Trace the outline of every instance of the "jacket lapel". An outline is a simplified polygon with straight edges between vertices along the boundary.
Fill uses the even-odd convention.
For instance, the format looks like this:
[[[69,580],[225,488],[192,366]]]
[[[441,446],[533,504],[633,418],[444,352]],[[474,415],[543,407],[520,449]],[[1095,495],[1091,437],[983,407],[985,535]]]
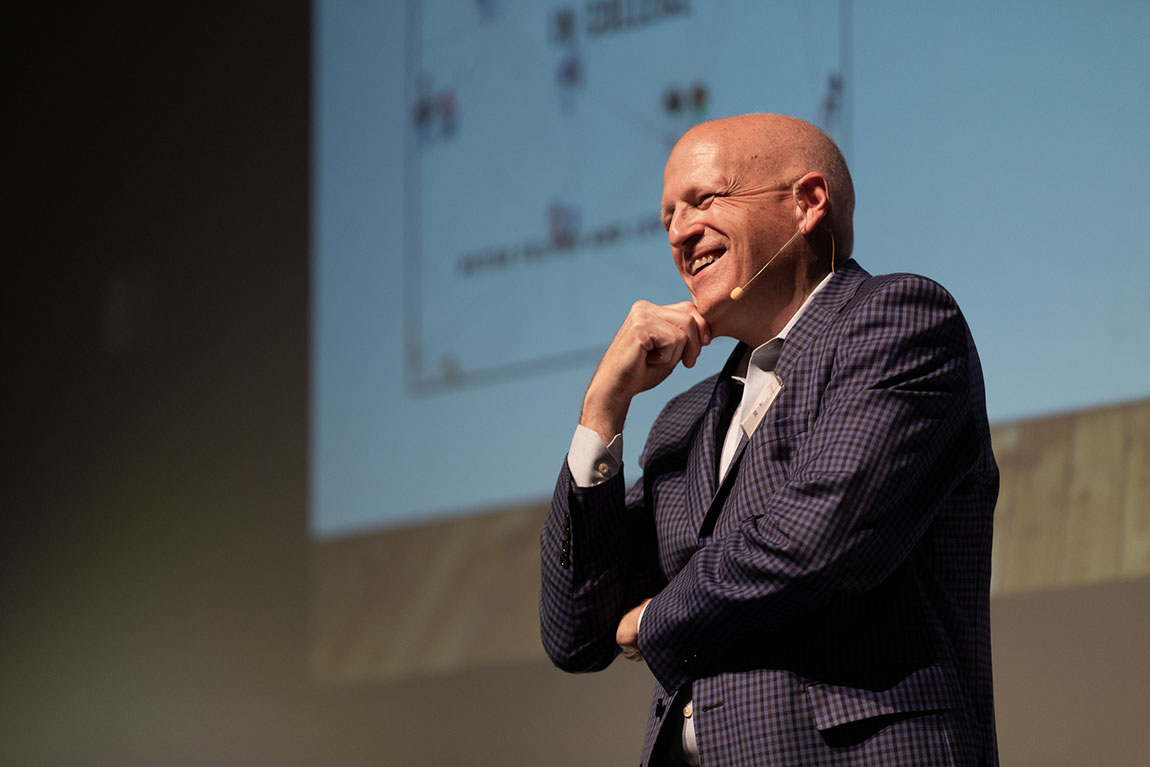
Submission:
[[[748,347],[740,342],[732,354],[718,379],[700,436],[695,442],[690,459],[691,476],[696,478],[689,505],[690,522],[701,538],[710,535],[738,474],[742,459],[751,441],[743,441],[733,458],[730,467],[721,484],[717,482],[718,455],[725,435],[716,433],[723,425],[724,408],[728,407],[733,411],[739,402],[728,402],[732,375],[739,360]],[[787,336],[775,370],[785,391],[789,375],[806,348],[822,333],[831,320],[846,304],[871,275],[852,259],[841,266],[824,289],[817,294]],[[773,408],[766,413],[764,422],[771,421],[773,412],[777,418],[778,409]]]
[[[815,296],[795,325],[788,334],[775,370],[785,388],[792,369],[813,340],[821,335],[829,323],[855,294],[863,283],[869,278],[870,274],[852,259],[839,267],[826,287]]]
[[[730,415],[737,406],[739,391],[731,378],[747,348],[745,344],[739,343],[732,352],[717,379],[706,411],[688,458],[688,481],[687,508],[689,529],[697,531],[715,496],[718,483],[717,478],[718,461]]]

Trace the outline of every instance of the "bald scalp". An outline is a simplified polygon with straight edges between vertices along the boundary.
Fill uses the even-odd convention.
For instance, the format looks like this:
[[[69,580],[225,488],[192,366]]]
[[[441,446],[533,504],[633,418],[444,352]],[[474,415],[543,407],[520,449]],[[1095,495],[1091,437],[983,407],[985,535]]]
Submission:
[[[853,183],[843,155],[833,140],[817,127],[805,121],[785,115],[761,113],[737,116],[701,123],[693,128],[681,139],[706,137],[719,142],[740,157],[770,182],[795,180],[810,172],[818,172],[827,179],[831,208],[826,222],[834,234],[839,261],[849,257],[853,249],[853,216],[855,201]]]

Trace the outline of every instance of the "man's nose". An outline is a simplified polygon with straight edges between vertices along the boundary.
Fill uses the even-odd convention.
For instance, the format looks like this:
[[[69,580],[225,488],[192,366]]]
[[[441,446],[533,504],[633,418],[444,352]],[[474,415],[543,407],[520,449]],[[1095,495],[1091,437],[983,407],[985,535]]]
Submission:
[[[673,213],[668,228],[668,236],[671,247],[680,247],[691,239],[701,235],[703,227],[699,219],[698,211],[686,205],[680,204]]]

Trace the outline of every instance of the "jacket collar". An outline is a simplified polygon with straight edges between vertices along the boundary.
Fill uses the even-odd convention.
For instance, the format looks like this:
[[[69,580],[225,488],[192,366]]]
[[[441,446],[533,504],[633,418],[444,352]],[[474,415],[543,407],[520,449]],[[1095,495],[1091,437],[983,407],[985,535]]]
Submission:
[[[844,307],[871,275],[852,258],[839,267],[825,287],[815,296],[798,321],[788,334],[775,370],[785,382],[792,367],[812,341],[821,335],[829,323]]]
[[[838,268],[827,284],[812,300],[796,323],[787,334],[781,355],[775,369],[782,378],[811,341],[819,336],[833,317],[847,304],[870,274],[852,258]],[[721,387],[722,382],[737,374],[743,359],[750,349],[748,344],[739,342],[732,351],[719,375],[716,385],[716,395]]]
[[[744,442],[734,457],[724,481],[720,484],[717,477],[718,456],[725,437],[724,411],[738,405],[732,398],[740,396],[731,380],[750,347],[741,341],[731,353],[716,380],[700,431],[690,451],[688,470],[692,479],[688,493],[688,513],[694,529],[703,529],[704,520],[712,518],[720,511],[730,485],[736,480],[737,470],[748,443]],[[803,352],[824,330],[871,275],[852,259],[839,267],[825,287],[813,298],[798,321],[788,333],[775,372],[784,381]]]

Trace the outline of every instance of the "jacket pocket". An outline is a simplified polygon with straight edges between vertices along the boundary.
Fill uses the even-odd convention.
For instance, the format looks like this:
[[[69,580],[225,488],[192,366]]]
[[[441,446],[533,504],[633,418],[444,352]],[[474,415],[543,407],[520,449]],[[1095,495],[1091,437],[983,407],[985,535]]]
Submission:
[[[760,428],[761,434],[760,440],[765,443],[770,443],[798,435],[806,431],[809,427],[810,417],[809,410],[804,412],[771,421],[769,413],[765,421]]]
[[[811,683],[805,687],[817,729],[821,731],[849,723],[878,716],[914,712],[940,711],[954,708],[961,697],[950,672],[944,666],[934,665],[915,671],[891,687],[881,690],[862,689],[823,683]]]

